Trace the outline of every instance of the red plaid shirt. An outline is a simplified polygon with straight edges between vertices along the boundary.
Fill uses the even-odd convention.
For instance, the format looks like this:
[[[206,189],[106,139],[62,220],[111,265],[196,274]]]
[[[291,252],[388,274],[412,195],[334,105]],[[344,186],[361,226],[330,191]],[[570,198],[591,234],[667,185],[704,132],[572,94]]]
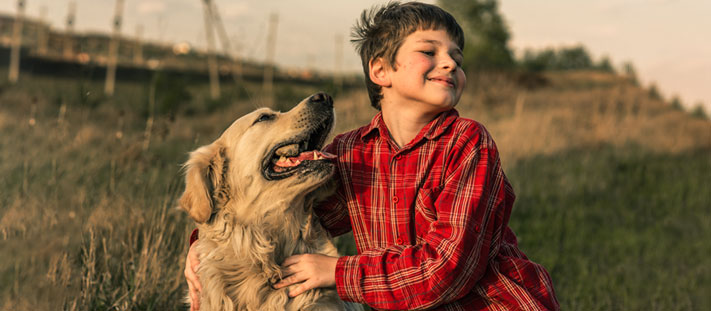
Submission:
[[[543,267],[530,261],[518,248],[516,238],[508,226],[508,222],[515,195],[502,170],[494,141],[484,127],[475,121],[458,117],[457,111],[453,109],[442,114],[423,128],[413,141],[400,148],[391,139],[381,114],[376,115],[368,126],[337,136],[325,150],[338,156],[336,173],[341,184],[335,198],[316,209],[323,224],[334,236],[353,230],[359,255],[339,257],[336,270],[337,291],[342,299],[367,304],[373,308],[407,310],[432,308],[436,310],[542,310],[559,308],[549,274]]]

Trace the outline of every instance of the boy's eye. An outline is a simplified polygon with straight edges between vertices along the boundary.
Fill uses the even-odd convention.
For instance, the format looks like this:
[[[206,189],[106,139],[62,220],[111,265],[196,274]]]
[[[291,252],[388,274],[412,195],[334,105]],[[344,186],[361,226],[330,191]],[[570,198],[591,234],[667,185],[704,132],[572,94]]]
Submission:
[[[461,54],[457,53],[454,54],[450,57],[454,60],[458,67],[462,67],[463,61],[463,56]]]
[[[434,56],[435,54],[435,52],[433,51],[421,51],[421,53],[422,53],[429,56]]]

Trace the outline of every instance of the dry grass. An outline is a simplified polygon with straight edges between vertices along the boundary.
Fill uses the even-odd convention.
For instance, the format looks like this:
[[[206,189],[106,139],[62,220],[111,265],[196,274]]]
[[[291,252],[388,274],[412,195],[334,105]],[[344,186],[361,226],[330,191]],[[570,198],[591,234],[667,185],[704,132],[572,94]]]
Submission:
[[[614,75],[599,73],[574,72],[546,74],[551,85],[533,90],[519,87],[506,78],[490,79],[483,77],[474,77],[474,85],[464,96],[458,107],[462,115],[482,122],[492,133],[507,163],[520,159],[541,154],[549,155],[569,149],[610,144],[617,146],[635,145],[652,151],[678,153],[711,146],[711,124],[708,120],[689,117],[688,113],[674,109],[668,103],[652,98],[644,91],[625,79]]]
[[[674,109],[668,103],[650,97],[646,91],[634,85],[625,78],[610,74],[595,72],[571,72],[567,73],[550,73],[546,75],[549,85],[531,90],[521,86],[505,75],[475,75],[469,77],[468,87],[457,108],[462,116],[476,120],[484,124],[494,137],[505,161],[514,162],[520,159],[542,154],[549,155],[569,149],[610,144],[617,146],[635,145],[656,152],[680,153],[695,149],[711,147],[711,122],[705,119],[691,118],[688,113]],[[367,94],[363,92],[356,92],[336,100],[338,132],[355,128],[369,122],[375,110],[369,106]]]
[[[213,113],[156,118],[152,125],[150,146],[144,151],[146,116],[128,109],[128,104],[107,102],[95,108],[73,104],[68,100],[56,100],[62,94],[62,87],[52,90],[19,87],[5,89],[0,97],[0,221],[0,310],[176,309],[185,287],[182,274],[187,235],[192,227],[184,213],[174,208],[174,200],[183,187],[179,168],[188,151],[213,139],[236,118],[255,107],[253,103],[241,102],[221,108]],[[586,73],[550,75],[548,86],[532,90],[521,87],[504,76],[470,76],[468,91],[457,108],[462,115],[480,121],[492,132],[507,166],[535,155],[550,154],[585,146],[609,144],[616,146],[632,145],[659,152],[681,153],[690,150],[711,147],[711,122],[689,117],[619,77]],[[337,133],[368,123],[375,111],[369,105],[365,92],[353,92],[336,97]]]

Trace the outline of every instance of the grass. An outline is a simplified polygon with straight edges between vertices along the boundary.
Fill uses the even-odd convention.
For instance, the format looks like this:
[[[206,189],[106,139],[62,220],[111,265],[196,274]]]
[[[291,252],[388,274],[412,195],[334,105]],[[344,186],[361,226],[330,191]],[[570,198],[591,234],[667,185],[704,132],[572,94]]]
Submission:
[[[552,276],[562,308],[566,310],[703,310],[709,306],[708,294],[711,290],[711,261],[707,256],[711,251],[711,191],[711,149],[699,150],[680,155],[651,154],[634,147],[621,148],[606,146],[598,149],[582,149],[549,156],[540,156],[519,161],[507,173],[518,195],[510,225],[518,236],[520,245],[529,257],[547,267]]]
[[[711,122],[692,117],[613,76],[593,76],[575,73],[568,77],[549,76],[550,85],[537,89],[524,89],[500,76],[471,76],[471,88],[458,107],[462,115],[479,120],[491,130],[501,150],[506,171],[519,196],[510,222],[525,253],[551,271],[562,307],[575,310],[645,309],[672,310],[701,309],[708,306],[709,278],[710,224]],[[227,97],[215,103],[207,99],[207,87],[189,85],[185,102],[172,98],[174,81],[155,86],[156,104],[168,97],[176,106],[173,112],[156,114],[150,129],[151,136],[146,136],[148,94],[152,94],[150,84],[123,82],[117,85],[117,97],[99,97],[103,85],[93,81],[51,79],[24,75],[17,86],[0,85],[0,199],[0,310],[180,310],[180,300],[186,288],[182,275],[188,235],[193,225],[183,211],[175,209],[175,201],[182,190],[180,166],[189,151],[212,140],[236,118],[257,106],[256,100],[226,86]],[[341,93],[336,97],[337,133],[366,123],[373,113],[363,92]],[[279,87],[276,108],[286,109],[319,87]],[[352,249],[345,238],[341,242],[341,250]]]

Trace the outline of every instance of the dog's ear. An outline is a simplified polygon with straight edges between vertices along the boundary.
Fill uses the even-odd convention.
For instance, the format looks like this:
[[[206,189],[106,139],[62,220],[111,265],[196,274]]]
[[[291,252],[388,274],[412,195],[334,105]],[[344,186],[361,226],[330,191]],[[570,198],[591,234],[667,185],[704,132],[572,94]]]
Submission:
[[[186,172],[185,181],[185,190],[179,201],[179,205],[198,223],[203,223],[209,220],[213,212],[215,203],[213,196],[215,190],[223,187],[223,174],[226,167],[226,159],[224,155],[224,148],[220,147],[216,142],[212,144],[201,147],[190,153],[190,157],[184,166]]]

